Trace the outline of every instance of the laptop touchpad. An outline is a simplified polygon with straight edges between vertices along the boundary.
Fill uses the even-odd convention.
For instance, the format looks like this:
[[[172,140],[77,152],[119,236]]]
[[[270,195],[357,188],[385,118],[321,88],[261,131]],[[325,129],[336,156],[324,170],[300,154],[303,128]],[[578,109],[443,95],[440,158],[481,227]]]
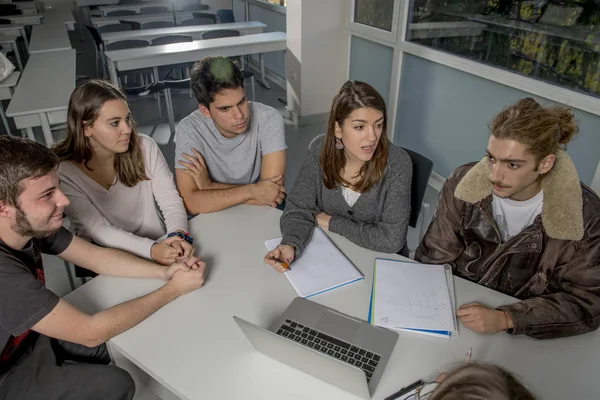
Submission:
[[[328,310],[318,324],[317,329],[324,333],[331,335],[343,340],[348,341],[353,340],[358,329],[360,327],[360,323],[351,319]]]

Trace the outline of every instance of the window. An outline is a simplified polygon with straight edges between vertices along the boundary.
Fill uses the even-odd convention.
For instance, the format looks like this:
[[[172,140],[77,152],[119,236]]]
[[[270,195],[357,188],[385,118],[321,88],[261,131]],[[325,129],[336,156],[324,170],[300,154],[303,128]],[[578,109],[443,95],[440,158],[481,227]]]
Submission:
[[[285,0],[262,0],[269,3],[277,5],[286,6],[287,1]]]
[[[392,32],[394,0],[354,0],[354,22],[370,26],[376,28]]]
[[[572,0],[560,1],[538,0],[519,1],[515,0],[412,0],[407,35],[407,40],[440,50],[538,79],[600,98],[600,2],[596,0]]]

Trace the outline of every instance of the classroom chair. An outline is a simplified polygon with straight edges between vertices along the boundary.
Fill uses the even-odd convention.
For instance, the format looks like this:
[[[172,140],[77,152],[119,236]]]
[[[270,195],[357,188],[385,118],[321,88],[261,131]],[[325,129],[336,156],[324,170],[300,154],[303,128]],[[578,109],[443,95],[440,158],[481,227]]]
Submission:
[[[214,19],[206,18],[193,18],[185,20],[184,20],[179,23],[179,25],[183,26],[204,25],[213,24],[215,23]]]
[[[147,40],[133,39],[128,40],[123,40],[107,44],[104,45],[105,51],[123,50],[148,47],[150,44]],[[124,85],[120,85],[123,87],[127,84],[129,74],[131,74],[135,77],[137,77],[141,85],[145,85],[147,80],[145,76],[149,76],[148,81],[151,82],[152,80],[153,72],[152,68],[146,68],[138,70],[130,71],[127,73],[119,74],[119,80],[123,75]]]
[[[185,77],[189,77],[189,70],[192,64],[190,63],[183,63],[179,64],[170,65],[165,67],[159,67],[158,72],[158,76],[155,77],[155,81],[161,80],[160,77],[164,77],[164,79],[167,79],[172,71],[179,71],[179,75],[183,80]],[[184,35],[166,35],[152,40],[151,43],[152,46],[169,44],[176,43],[191,42],[194,40],[193,37]],[[160,96],[158,93],[157,98],[159,105],[159,112],[160,110]],[[162,114],[160,114],[160,118],[162,118]]]
[[[163,28],[174,27],[175,25],[173,22],[169,21],[149,21],[151,22],[142,23],[141,25],[141,29],[150,29]]]
[[[191,79],[189,77],[185,79],[177,80],[166,80],[155,82],[145,86],[125,88],[123,89],[128,97],[133,96],[142,97],[152,95],[158,95],[162,92],[164,94],[171,136],[174,140],[175,130],[175,123],[171,92],[173,90],[190,90]]]
[[[116,11],[111,11],[106,13],[107,18],[108,17],[119,16],[126,16],[137,15],[137,13],[133,10],[114,10]]]
[[[102,40],[101,36],[99,32],[96,28],[92,26],[86,25],[94,41],[95,45],[95,77],[100,78],[105,78],[105,65],[103,56],[104,48],[104,44]]]
[[[136,21],[123,20],[119,20],[119,23],[122,24],[126,24],[130,26],[131,26],[131,30],[140,30],[142,29],[142,25],[140,22]]]
[[[423,229],[424,221],[430,210],[430,205],[423,202],[433,168],[434,164],[432,160],[414,151],[404,148],[411,158],[413,168],[413,172],[411,185],[411,212],[409,222],[409,226],[416,229],[418,234],[418,244],[421,241],[424,234]],[[416,250],[416,247],[409,250],[411,251]]]
[[[214,14],[199,12],[192,12],[192,16],[195,18],[204,18],[209,19],[213,22],[212,23],[216,24],[216,17]]]
[[[171,44],[176,43],[188,42],[192,42],[193,40],[194,39],[190,36],[182,35],[166,35],[168,36],[164,36],[156,38],[150,41],[152,46]]]
[[[150,14],[163,13],[167,13],[171,11],[169,7],[163,6],[148,6],[144,7],[140,7],[140,14]]]
[[[215,30],[204,32],[201,36],[203,40],[206,40],[219,38],[240,36],[240,32],[236,30],[221,29]],[[250,79],[251,83],[251,99],[254,100],[255,94],[254,73],[249,71],[242,66],[240,68],[243,75],[244,80]],[[241,61],[241,57],[229,57],[237,64]]]
[[[216,12],[216,16],[218,19],[220,24],[221,23],[234,23],[235,21],[234,15],[232,10],[230,9],[221,9]]]
[[[133,30],[132,29],[131,25],[127,24],[120,23],[118,24],[114,24],[106,25],[96,28],[92,26],[86,25],[91,34],[94,41],[96,45],[96,65],[98,66],[98,61],[99,59],[100,63],[101,76],[98,72],[98,68],[96,66],[96,76],[105,79],[106,77],[106,65],[104,57],[104,44],[101,37],[101,33],[110,32],[117,32]]]
[[[177,10],[186,11],[199,11],[208,10],[209,8],[209,6],[204,4],[187,4],[187,5],[180,7],[182,8],[177,8]]]
[[[120,24],[114,24],[104,25],[97,28],[98,32],[102,33],[111,32],[116,32],[127,31],[132,30],[131,25],[127,24],[123,24],[119,23]]]
[[[104,46],[106,51],[118,50],[138,48],[148,47],[151,44],[147,40],[135,39],[130,39],[128,40],[123,40],[107,44]]]

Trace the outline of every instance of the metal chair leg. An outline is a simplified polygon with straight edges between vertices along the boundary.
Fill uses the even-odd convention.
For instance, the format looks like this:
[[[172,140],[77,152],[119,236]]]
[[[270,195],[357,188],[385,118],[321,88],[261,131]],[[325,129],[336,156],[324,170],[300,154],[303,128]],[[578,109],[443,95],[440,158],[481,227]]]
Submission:
[[[12,135],[8,121],[6,117],[5,111],[1,101],[0,102],[0,115],[5,128],[8,135]]]
[[[175,129],[174,114],[172,102],[171,92],[169,88],[164,91],[165,93],[165,102],[166,104],[169,123],[170,131],[174,138],[175,133]]]
[[[76,288],[72,273],[70,265],[68,262],[63,260],[66,270],[71,290],[75,290]]]
[[[154,97],[157,101],[159,117],[162,121],[163,116],[161,102],[160,96],[160,92],[156,92]],[[159,74],[158,67],[153,67],[153,72],[154,82],[159,82]],[[164,102],[167,102],[166,98]]]

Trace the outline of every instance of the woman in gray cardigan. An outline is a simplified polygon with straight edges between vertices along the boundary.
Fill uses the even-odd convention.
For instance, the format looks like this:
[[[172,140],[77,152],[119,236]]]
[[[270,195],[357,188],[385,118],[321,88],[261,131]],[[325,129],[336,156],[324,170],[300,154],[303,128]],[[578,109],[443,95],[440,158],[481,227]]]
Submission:
[[[379,93],[368,84],[357,81],[347,81],[333,99],[326,134],[316,137],[309,146],[308,153],[293,188],[288,196],[285,210],[280,220],[280,226],[283,236],[281,244],[265,256],[265,262],[281,272],[285,270],[281,263],[290,263],[301,254],[311,235],[315,226],[340,234],[358,245],[371,250],[389,253],[406,252],[406,239],[410,210],[412,164],[409,154],[390,143],[387,137],[387,119],[385,102]]]

